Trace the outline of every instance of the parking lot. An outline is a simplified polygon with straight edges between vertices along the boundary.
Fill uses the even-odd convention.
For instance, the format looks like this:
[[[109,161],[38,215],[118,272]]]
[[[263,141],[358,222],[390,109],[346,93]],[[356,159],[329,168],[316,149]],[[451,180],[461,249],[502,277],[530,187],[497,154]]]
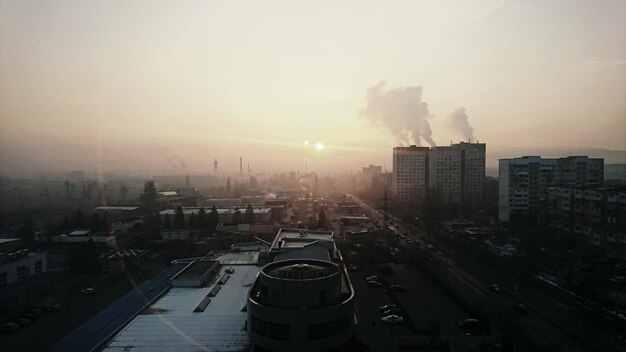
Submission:
[[[438,286],[430,281],[427,277],[411,264],[392,264],[393,275],[385,275],[378,271],[374,265],[367,265],[360,271],[349,274],[356,292],[355,301],[355,312],[358,321],[357,332],[357,339],[375,350],[395,351],[403,340],[426,344],[431,343],[438,346],[448,344],[451,351],[467,351],[493,338],[482,336],[468,336],[458,325],[459,321],[472,316],[453,300]],[[405,322],[397,325],[387,325],[382,322],[379,307],[387,304],[396,304],[402,311],[401,315],[405,318]],[[396,292],[385,287],[379,288],[368,287],[364,276],[369,274],[377,275],[386,285],[393,284],[399,284],[407,288],[407,292]]]

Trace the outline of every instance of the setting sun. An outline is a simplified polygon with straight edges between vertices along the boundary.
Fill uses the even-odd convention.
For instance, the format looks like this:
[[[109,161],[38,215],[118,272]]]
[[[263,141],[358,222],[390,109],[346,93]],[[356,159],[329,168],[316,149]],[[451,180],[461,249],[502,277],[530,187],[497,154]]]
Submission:
[[[320,150],[320,151],[324,149],[325,147],[323,143],[319,142],[315,144],[315,149]]]

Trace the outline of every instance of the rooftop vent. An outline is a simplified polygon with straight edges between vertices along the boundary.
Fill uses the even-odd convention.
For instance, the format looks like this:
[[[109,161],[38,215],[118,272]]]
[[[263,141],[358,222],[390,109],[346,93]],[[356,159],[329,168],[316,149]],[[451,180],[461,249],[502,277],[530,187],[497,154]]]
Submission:
[[[292,267],[293,270],[306,270],[310,268],[311,267],[307,264],[303,263],[298,263],[300,264],[294,264]]]

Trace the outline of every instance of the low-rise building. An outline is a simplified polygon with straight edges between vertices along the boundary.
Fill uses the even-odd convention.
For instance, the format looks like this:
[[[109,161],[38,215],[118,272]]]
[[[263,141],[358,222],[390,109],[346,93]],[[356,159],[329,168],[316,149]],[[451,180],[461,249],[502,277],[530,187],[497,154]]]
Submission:
[[[233,222],[233,216],[238,209],[242,216],[242,221],[245,217],[246,207],[222,207],[217,209],[219,217],[219,222],[225,224],[229,224]],[[272,208],[265,206],[253,207],[254,217],[253,223],[268,223],[272,221]],[[197,207],[182,207],[185,220],[188,224],[192,214],[197,217],[201,208]],[[166,209],[159,212],[162,223],[167,215],[172,222],[176,213],[176,209]],[[205,212],[210,212],[212,208],[204,208]]]
[[[248,320],[247,330],[251,340],[254,344],[268,350],[277,351],[324,351],[337,348],[348,342],[354,333],[354,290],[344,266],[341,254],[335,245],[332,232],[280,229],[270,248],[268,258],[270,263],[262,268],[249,293],[247,306]]]

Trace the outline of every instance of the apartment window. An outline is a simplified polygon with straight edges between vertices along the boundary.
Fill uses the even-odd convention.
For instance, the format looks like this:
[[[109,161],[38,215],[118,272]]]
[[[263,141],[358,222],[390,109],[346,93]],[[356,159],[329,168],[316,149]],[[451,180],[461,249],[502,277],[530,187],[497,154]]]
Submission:
[[[35,274],[41,274],[42,272],[42,262],[43,261],[39,260],[35,262]]]
[[[28,275],[28,267],[26,266],[21,266],[17,268],[17,277],[18,281],[22,281],[26,279]]]
[[[7,283],[7,273],[5,272],[1,272],[0,275],[0,287],[2,287],[6,285]]]

